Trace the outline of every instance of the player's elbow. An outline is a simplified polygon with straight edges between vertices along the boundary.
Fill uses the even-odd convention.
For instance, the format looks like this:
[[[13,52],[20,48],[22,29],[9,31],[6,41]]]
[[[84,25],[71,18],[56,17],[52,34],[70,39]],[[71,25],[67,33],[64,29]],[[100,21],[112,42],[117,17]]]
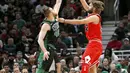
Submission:
[[[42,40],[43,39],[38,38],[38,41],[37,39],[38,44],[40,44]]]

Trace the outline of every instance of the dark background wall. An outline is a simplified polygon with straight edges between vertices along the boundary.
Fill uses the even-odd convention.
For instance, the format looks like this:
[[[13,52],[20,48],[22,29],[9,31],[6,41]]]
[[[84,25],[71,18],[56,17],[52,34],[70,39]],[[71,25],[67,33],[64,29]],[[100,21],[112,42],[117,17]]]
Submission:
[[[114,7],[113,7],[115,0],[104,0],[105,4],[105,9],[103,15],[105,20],[114,20]],[[120,1],[119,8],[119,15],[120,19],[125,15],[127,15],[130,10],[130,0],[118,0]]]
[[[122,16],[127,15],[130,10],[130,0],[120,0],[119,10],[119,14],[121,18]]]

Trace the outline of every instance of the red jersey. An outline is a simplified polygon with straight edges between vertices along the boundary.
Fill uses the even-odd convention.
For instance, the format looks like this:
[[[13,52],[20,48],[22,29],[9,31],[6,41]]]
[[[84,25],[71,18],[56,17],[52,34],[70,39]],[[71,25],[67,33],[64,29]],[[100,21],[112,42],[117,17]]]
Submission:
[[[88,39],[89,40],[97,39],[102,40],[102,31],[101,22],[101,18],[99,14],[92,14],[87,17],[89,17],[93,15],[97,15],[98,16],[100,21],[99,22],[98,24],[93,24],[95,23],[91,22],[86,25],[85,26],[85,30],[86,36]]]

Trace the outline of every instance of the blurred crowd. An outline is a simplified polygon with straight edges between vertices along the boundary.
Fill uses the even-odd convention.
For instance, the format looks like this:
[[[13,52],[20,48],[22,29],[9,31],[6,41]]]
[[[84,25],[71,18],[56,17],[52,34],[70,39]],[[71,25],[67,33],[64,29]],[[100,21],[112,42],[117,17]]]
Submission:
[[[117,27],[114,32],[114,33],[108,43],[106,48],[104,52],[100,57],[100,64],[99,69],[104,73],[110,73],[108,72],[113,73],[130,73],[130,55],[129,57],[130,50],[129,52],[130,48],[130,13],[129,11],[128,15],[124,15],[117,26]],[[122,54],[120,53],[113,53],[113,51],[128,51],[123,53],[121,53],[125,55],[123,56],[118,56],[116,55],[120,55]]]
[[[40,24],[44,18],[43,11],[43,6],[46,5],[50,7],[53,7],[56,1],[54,0],[4,0],[0,1],[0,69],[2,73],[35,73],[38,63],[37,64],[37,59],[40,51],[39,46],[37,43],[37,36],[39,32],[40,28],[42,24]],[[62,54],[58,56],[61,58],[63,58],[70,55],[72,51],[68,51],[67,48],[72,48],[77,47],[77,42],[81,43],[80,44],[80,46],[85,47],[86,44],[84,42],[88,43],[87,42],[84,34],[84,27],[83,25],[79,26],[65,25],[61,24],[63,25],[60,25],[60,36],[55,44],[57,49],[56,51]],[[83,9],[79,1],[77,0],[63,0],[59,14],[60,17],[69,18],[69,19],[76,18],[80,19],[84,17],[87,14]],[[69,67],[68,70],[69,72]]]
[[[42,13],[42,9],[43,5],[47,5],[51,7],[53,7],[55,3],[55,0],[1,0],[0,3],[0,73],[34,73],[36,72],[37,64],[38,66],[37,60],[39,53],[39,46],[37,43],[37,36],[39,32],[41,25],[42,20],[44,19],[44,15]],[[55,45],[57,49],[56,51],[61,54],[57,56],[62,60],[60,60],[62,69],[62,73],[80,73],[81,67],[80,59],[83,52],[82,48],[86,47],[86,45],[88,42],[85,36],[84,31],[84,25],[78,25],[72,26],[74,25],[61,24],[60,22],[60,36],[55,44]],[[100,63],[98,69],[98,73],[110,73],[108,72],[115,73],[130,73],[129,68],[130,70],[130,67],[128,63],[130,58],[126,57],[122,60],[118,60],[118,58],[112,51],[112,49],[117,50],[123,49],[125,50],[129,50],[130,45],[129,41],[130,37],[129,35],[130,29],[130,12],[127,17],[125,15],[119,25],[115,31],[115,33],[112,37],[105,51],[101,56],[100,59]],[[79,1],[80,0],[63,0],[59,14],[60,17],[62,17],[70,19],[81,19],[87,16],[86,12],[81,5]],[[67,49],[70,48],[76,48],[77,55],[73,55],[71,51]]]

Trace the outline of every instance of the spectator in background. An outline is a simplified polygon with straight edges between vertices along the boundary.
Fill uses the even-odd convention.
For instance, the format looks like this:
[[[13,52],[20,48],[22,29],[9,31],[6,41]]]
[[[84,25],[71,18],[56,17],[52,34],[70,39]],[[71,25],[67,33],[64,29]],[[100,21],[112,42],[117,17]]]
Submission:
[[[84,44],[86,41],[87,40],[84,34],[82,33],[84,32],[79,32],[76,38],[76,40],[80,43],[78,44],[82,47],[85,47],[85,44]]]
[[[14,60],[15,58],[15,54],[11,53],[9,53],[9,58],[8,56],[9,60],[8,62],[9,64],[10,70],[13,71]]]
[[[18,29],[21,30],[22,28],[26,23],[26,21],[22,19],[20,13],[17,13],[16,16],[16,18],[13,22],[13,24],[17,24]]]
[[[36,51],[34,54],[30,55],[25,54],[25,56],[26,56],[28,60],[26,61],[28,61],[28,65],[29,69],[27,70],[31,71],[32,66],[36,65],[37,64],[36,57]]]
[[[68,46],[66,47],[70,47],[71,45],[71,40],[70,40],[67,32],[63,31],[61,31],[60,39]]]
[[[116,64],[116,70],[120,73],[128,73],[127,70],[123,69],[121,65],[120,64]]]
[[[79,62],[77,67],[75,67],[75,71],[78,72],[82,71],[81,70],[81,66],[82,64],[83,63]]]
[[[35,37],[30,30],[30,28],[27,28],[25,32],[24,33],[25,37],[26,36],[28,40],[28,42],[33,43],[34,40],[32,40],[36,38]]]
[[[8,17],[9,16],[4,16],[2,23],[0,24],[0,28],[3,29],[8,29],[10,25],[10,23]]]
[[[1,3],[3,4],[0,4],[0,11],[2,11],[4,13],[7,11],[9,6],[5,3]]]
[[[26,61],[27,60],[23,58],[23,53],[20,51],[18,51],[16,57],[16,59],[14,59],[14,63],[15,62],[19,63],[20,69],[22,69],[23,65],[28,62]]]
[[[120,41],[125,38],[127,33],[128,33],[128,29],[126,29],[123,22],[121,21],[119,25],[115,30],[114,32],[117,34],[118,38],[119,41],[120,39]]]
[[[7,44],[5,45],[4,50],[7,51],[9,52],[7,53],[11,53],[16,54],[16,45],[14,43],[14,39],[12,38],[8,38]]]
[[[68,32],[76,35],[77,34],[81,32],[84,33],[85,29],[84,31],[84,25],[67,25],[69,26],[68,30],[69,28]],[[81,20],[82,19],[84,18],[81,16],[76,17],[78,16],[74,17]]]
[[[122,44],[122,42],[116,39],[119,37],[115,34],[114,34],[109,42],[108,41],[107,47],[115,50],[119,50],[121,48]]]
[[[81,10],[81,16],[83,17],[87,16],[86,10],[82,7]]]
[[[27,69],[28,73],[29,71],[28,72],[29,68],[28,63],[24,63],[22,67],[22,71],[23,69]]]
[[[10,37],[14,39],[14,44],[17,42],[19,42],[19,36],[20,38],[19,33],[16,29],[11,29],[10,31],[9,29],[8,36],[9,37]]]
[[[10,64],[6,63],[3,65],[3,69],[5,70],[5,73],[10,73],[11,72],[10,69],[9,65]]]
[[[60,61],[61,65],[61,72],[64,73],[68,72],[68,70],[65,59],[61,59]]]
[[[66,44],[62,41],[60,40],[62,39],[58,38],[55,44],[55,45],[57,49],[56,50],[57,53],[61,53],[60,56],[61,57],[66,57],[67,53],[67,48]]]
[[[21,73],[19,68],[14,68],[12,73]]]
[[[19,31],[19,29],[18,29],[16,24],[14,24],[12,28],[13,29],[15,29],[18,33]]]
[[[80,61],[80,60],[79,56],[76,56],[76,54],[73,58],[74,68],[78,66]]]
[[[73,67],[74,69],[74,65],[73,60],[69,60],[67,64],[67,66],[69,70],[70,71]]]
[[[32,68],[31,71],[31,73],[36,73],[36,65],[34,65],[30,68]]]
[[[8,38],[7,44],[5,45],[4,50],[7,51],[9,52],[7,53],[11,53],[16,54],[16,45],[14,43],[14,39],[12,38]]]
[[[126,39],[123,39],[123,44],[121,48],[121,50],[130,50],[130,42],[128,38],[124,38]]]
[[[70,68],[70,69],[69,73],[75,73],[75,69],[74,68]]]
[[[72,6],[75,11],[77,10],[77,7],[75,3],[75,0],[67,0],[67,2],[71,8]]]
[[[129,57],[130,56],[126,57],[125,58],[121,60],[120,64],[122,68],[123,69],[127,70],[129,63]]]
[[[22,69],[22,73],[29,73],[27,69]]]
[[[61,17],[71,19],[69,18],[74,18],[75,11],[72,6],[71,8],[70,6],[70,0],[68,0],[67,2],[66,0],[66,5],[63,9],[61,13]]]
[[[8,17],[11,21],[15,19],[15,14],[16,8],[12,2],[9,2],[8,4],[9,8],[8,6],[8,11],[6,12],[8,16]]]
[[[69,56],[67,57],[66,58],[66,63],[68,70],[69,72],[71,68],[74,68],[73,56]]]
[[[77,47],[76,48],[77,56],[81,58],[82,54],[82,49],[78,42],[76,44]]]
[[[34,54],[36,52],[37,54],[38,50],[38,45],[36,44],[32,44],[31,47],[31,51],[30,49],[29,54]],[[34,57],[37,58],[37,55]]]
[[[43,4],[43,0],[40,0],[40,4],[37,5],[35,9],[35,13],[39,14],[43,13],[43,9],[44,5]]]
[[[24,53],[28,53],[30,45],[28,41],[26,36],[22,36],[21,40],[18,44],[17,42],[17,51],[21,51],[24,55]]]
[[[19,64],[20,63],[15,62],[13,66],[13,69],[21,67],[19,65]]]
[[[3,66],[3,65],[8,63],[9,62],[8,53],[7,51],[3,51],[2,54],[1,62],[1,66]]]
[[[0,37],[3,42],[3,44],[5,44],[8,38],[8,34],[6,29],[3,29],[1,34]]]
[[[126,15],[124,15],[122,20],[122,24],[123,22],[125,29],[128,25],[128,16]]]
[[[110,62],[109,58],[104,58],[103,61],[103,66],[102,64],[103,68],[102,66],[102,72],[105,71],[107,71],[109,73],[110,71]]]
[[[29,8],[25,6],[22,6],[21,9],[21,13],[22,17],[25,21],[29,21],[29,11],[27,9]]]
[[[21,36],[23,36],[24,34],[24,37],[27,29],[26,25],[25,27],[24,25],[20,31],[19,29],[20,35]]]
[[[108,58],[110,58],[111,62],[111,64],[115,64],[118,63],[118,59],[119,60],[117,56],[116,57],[115,52],[114,54],[111,48],[106,48],[104,54],[103,53],[100,57],[100,62],[101,64],[99,65],[103,65],[102,64],[103,59],[107,57]]]

